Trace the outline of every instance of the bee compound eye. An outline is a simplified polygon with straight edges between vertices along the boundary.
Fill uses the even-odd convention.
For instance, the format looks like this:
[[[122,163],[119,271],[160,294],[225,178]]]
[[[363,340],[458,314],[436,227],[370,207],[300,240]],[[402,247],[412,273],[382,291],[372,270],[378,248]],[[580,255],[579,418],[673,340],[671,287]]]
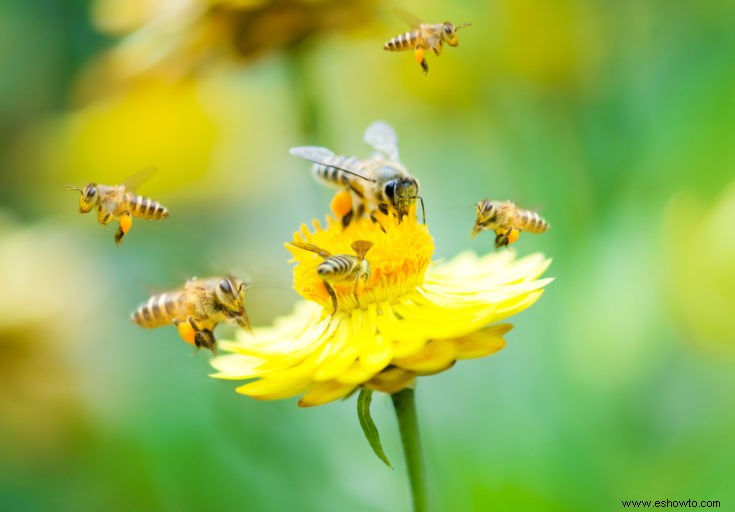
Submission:
[[[86,187],[86,188],[85,195],[84,193],[86,199],[92,198],[97,192],[96,188],[94,185],[90,185]]]
[[[392,200],[394,199],[396,186],[396,181],[391,181],[386,184],[385,189],[385,193],[388,198]]]
[[[225,279],[220,282],[219,287],[224,293],[232,293],[232,288],[228,279]]]
[[[444,28],[445,33],[450,34],[453,32],[453,28],[451,24],[445,24],[443,28]]]

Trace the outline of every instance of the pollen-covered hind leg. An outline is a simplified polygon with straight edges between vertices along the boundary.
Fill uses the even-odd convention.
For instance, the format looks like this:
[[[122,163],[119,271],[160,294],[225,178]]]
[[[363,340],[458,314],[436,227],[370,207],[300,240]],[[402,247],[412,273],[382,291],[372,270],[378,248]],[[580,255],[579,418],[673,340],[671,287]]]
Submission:
[[[508,244],[512,244],[516,242],[518,239],[520,235],[521,230],[512,227],[507,236],[508,240]]]
[[[179,334],[184,341],[193,345],[198,349],[203,347],[209,349],[214,353],[216,350],[216,340],[211,329],[204,329],[198,324],[194,318],[190,317],[185,321],[175,320],[173,322],[176,327]]]
[[[425,59],[424,54],[424,49],[420,48],[416,48],[414,52],[415,56],[416,62],[420,64],[425,74],[428,73],[428,65]]]
[[[124,237],[129,231],[132,225],[132,217],[130,212],[125,211],[121,216],[119,222],[119,226],[116,233],[115,238],[115,243],[119,245]]]
[[[174,325],[175,325],[180,336],[184,341],[190,344],[195,345],[195,337],[197,332],[198,326],[195,328],[196,323],[192,323],[194,320],[186,321],[174,320]]]

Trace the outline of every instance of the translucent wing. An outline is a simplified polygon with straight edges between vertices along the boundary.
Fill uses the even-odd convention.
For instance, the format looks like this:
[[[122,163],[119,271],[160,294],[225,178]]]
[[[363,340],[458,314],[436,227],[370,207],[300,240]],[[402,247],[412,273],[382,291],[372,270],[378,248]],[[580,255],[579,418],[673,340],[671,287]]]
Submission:
[[[127,190],[132,191],[136,190],[138,187],[153,177],[153,176],[157,171],[156,167],[150,166],[139,171],[125,179],[122,184]]]
[[[331,253],[312,244],[301,242],[296,241],[292,242],[289,242],[289,244],[301,249],[317,253],[318,254],[325,259],[331,257],[332,255]]]
[[[383,121],[376,121],[367,128],[364,135],[364,142],[371,146],[376,150],[386,155],[391,161],[399,161],[398,141],[397,136],[393,128],[387,123]]]
[[[418,28],[421,23],[421,19],[409,12],[401,8],[396,7],[393,11],[397,16],[407,23],[413,28]]]
[[[290,155],[318,164],[336,168],[347,173],[368,181],[374,182],[375,180],[351,169],[348,169],[339,165],[340,158],[327,148],[314,146],[303,146],[299,147],[294,147],[289,150]]]
[[[299,147],[294,147],[289,150],[289,153],[293,156],[318,164],[329,165],[329,161],[335,157],[335,154],[327,148],[314,146],[303,146]]]

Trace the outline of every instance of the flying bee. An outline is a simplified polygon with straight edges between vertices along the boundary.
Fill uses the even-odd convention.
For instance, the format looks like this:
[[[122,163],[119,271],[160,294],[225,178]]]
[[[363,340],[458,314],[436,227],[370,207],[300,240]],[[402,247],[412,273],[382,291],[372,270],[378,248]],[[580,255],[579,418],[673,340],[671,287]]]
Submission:
[[[412,24],[417,28],[394,37],[384,44],[384,50],[389,51],[396,51],[413,50],[416,60],[421,66],[425,73],[428,73],[428,65],[424,55],[427,50],[432,50],[435,55],[440,55],[442,51],[444,42],[455,48],[458,44],[458,39],[457,30],[471,26],[471,23],[456,25],[450,22],[431,24],[417,23],[412,19]],[[405,12],[403,17],[408,17]]]
[[[175,325],[183,339],[199,348],[204,347],[214,352],[216,343],[213,331],[218,324],[226,320],[232,320],[240,326],[250,330],[249,320],[244,306],[246,284],[235,276],[227,276],[201,279],[193,278],[187,281],[181,288],[152,296],[131,315],[131,320],[143,328],[153,328],[171,324]]]
[[[324,283],[325,287],[331,298],[333,307],[332,315],[336,313],[338,308],[337,295],[331,283],[350,281],[354,280],[353,294],[360,308],[360,302],[357,293],[357,286],[360,278],[367,282],[371,273],[369,262],[365,259],[365,255],[374,244],[369,241],[360,240],[352,242],[351,246],[357,255],[345,254],[333,255],[329,252],[312,244],[300,242],[290,242],[290,244],[301,249],[316,253],[325,260],[316,267],[317,273]]]
[[[336,155],[327,148],[312,146],[293,147],[289,150],[292,155],[314,163],[310,171],[316,178],[330,185],[344,188],[349,191],[352,198],[352,208],[340,219],[346,228],[354,217],[361,217],[367,213],[374,222],[378,222],[375,214],[377,210],[386,215],[392,214],[398,217],[399,222],[407,215],[418,198],[421,202],[423,223],[425,223],[425,214],[423,200],[419,194],[419,184],[417,179],[410,175],[406,169],[399,161],[397,137],[392,127],[384,122],[378,121],[371,124],[365,131],[364,141],[376,151],[371,158],[362,160],[354,157]]]
[[[533,233],[541,233],[547,231],[550,227],[549,223],[536,212],[519,208],[513,203],[509,201],[493,201],[485,199],[476,204],[476,221],[472,233],[473,237],[483,230],[493,230],[496,234],[494,245],[496,249],[514,243],[519,236],[521,231],[527,231]]]
[[[158,202],[133,192],[133,181],[141,182],[148,178],[154,170],[150,168],[135,175],[121,185],[103,185],[89,182],[84,188],[71,185],[65,185],[67,189],[81,192],[79,213],[88,213],[97,207],[97,219],[99,223],[105,225],[114,220],[120,221],[114,240],[116,244],[120,244],[123,238],[131,229],[133,217],[148,219],[161,219],[169,216],[169,210]]]

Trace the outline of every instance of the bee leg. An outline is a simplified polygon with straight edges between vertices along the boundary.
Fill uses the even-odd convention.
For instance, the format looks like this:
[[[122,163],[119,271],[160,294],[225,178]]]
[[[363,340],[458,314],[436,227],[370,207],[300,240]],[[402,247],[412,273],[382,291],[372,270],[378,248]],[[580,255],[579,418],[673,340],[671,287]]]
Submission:
[[[384,233],[387,233],[386,229],[384,227],[376,217],[374,212],[373,211],[370,215],[370,218],[373,222],[378,224],[381,229]]]
[[[210,350],[214,355],[216,352],[216,340],[214,336],[212,331],[208,329],[204,329],[196,333],[195,338],[195,344],[197,348],[203,347]]]
[[[195,334],[194,337],[194,343],[197,349],[203,347],[215,352],[216,342],[213,333],[210,329],[203,329],[196,321],[193,317],[189,317],[188,322],[192,328]]]
[[[508,243],[511,244],[515,243],[519,237],[522,230],[514,228],[510,228],[512,229],[508,232],[507,238],[508,236]]]
[[[175,319],[173,322],[178,331],[181,338],[186,342],[193,345],[195,344],[195,339],[196,331],[190,322],[180,321],[182,320]]]
[[[341,222],[344,230],[350,223],[354,215],[354,210],[351,210],[342,217]]]
[[[98,209],[98,215],[97,215],[99,223],[104,225],[108,224],[111,220],[111,214],[110,212],[106,212],[102,207],[103,206],[99,206]]]
[[[334,315],[337,311],[338,305],[336,293],[330,284],[326,281],[324,281],[324,283],[325,287],[331,298],[332,303],[333,307],[332,315]]]
[[[426,62],[424,55],[424,50],[421,48],[416,48],[414,54],[415,52],[415,57],[416,61],[420,64],[425,74],[428,73],[428,65]]]
[[[362,309],[361,308],[361,306],[357,291],[358,282],[360,278],[360,277],[359,273],[355,278],[353,289],[353,295],[357,303],[358,308]]]
[[[115,242],[118,246],[123,238],[129,231],[132,225],[132,215],[127,211],[120,216],[119,224],[120,223],[115,236]]]
[[[512,232],[512,228],[505,231],[496,231],[495,246],[496,249],[506,246],[510,243],[509,236]]]

